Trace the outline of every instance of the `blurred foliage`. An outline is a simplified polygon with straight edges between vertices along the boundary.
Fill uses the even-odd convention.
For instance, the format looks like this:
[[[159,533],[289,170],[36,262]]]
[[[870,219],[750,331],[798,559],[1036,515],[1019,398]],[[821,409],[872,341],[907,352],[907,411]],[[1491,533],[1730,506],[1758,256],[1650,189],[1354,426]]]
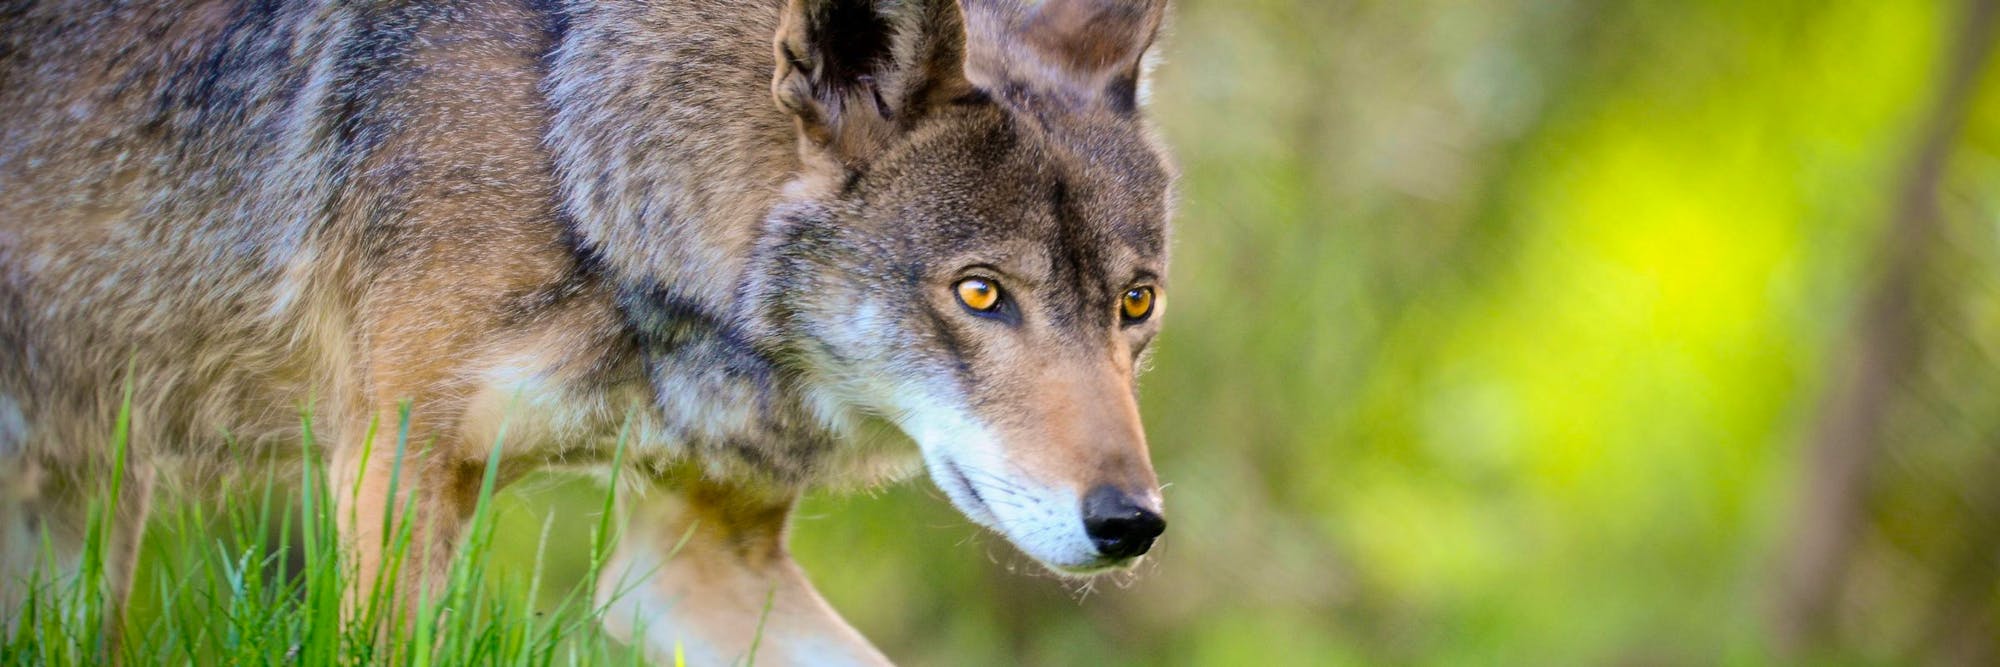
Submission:
[[[1854,313],[1961,13],[1951,2],[1856,0],[1739,2],[1179,0],[1150,105],[1183,170],[1167,330],[1142,390],[1152,445],[1169,504],[1170,533],[1135,576],[1086,584],[1054,578],[957,515],[924,480],[869,495],[811,498],[796,521],[795,550],[834,605],[897,659],[914,664],[1760,664],[1780,660],[1770,636],[1771,580],[1793,517],[1807,443]],[[1943,181],[1944,237],[1929,246],[1918,311],[1925,354],[1889,409],[1888,444],[1868,494],[1869,518],[1825,654],[1841,662],[1995,661],[2000,476],[2000,75],[1989,69]],[[587,513],[589,492],[567,489],[516,498],[521,525],[540,527],[544,511]]]

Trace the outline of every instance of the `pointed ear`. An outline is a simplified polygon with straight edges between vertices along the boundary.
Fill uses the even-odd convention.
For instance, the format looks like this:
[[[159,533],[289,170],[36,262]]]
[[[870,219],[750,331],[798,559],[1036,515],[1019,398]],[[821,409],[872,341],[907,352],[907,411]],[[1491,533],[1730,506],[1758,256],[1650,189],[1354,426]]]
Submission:
[[[1166,14],[1166,0],[965,0],[978,37],[972,67],[993,86],[1020,85],[1061,92],[1070,99],[1104,106],[1127,114],[1136,108],[1139,85],[1144,73],[1146,53],[1155,39]]]
[[[804,149],[827,151],[845,164],[860,164],[933,109],[973,92],[964,72],[965,30],[957,0],[789,0],[775,38],[776,64],[772,86],[777,105],[795,116]]]

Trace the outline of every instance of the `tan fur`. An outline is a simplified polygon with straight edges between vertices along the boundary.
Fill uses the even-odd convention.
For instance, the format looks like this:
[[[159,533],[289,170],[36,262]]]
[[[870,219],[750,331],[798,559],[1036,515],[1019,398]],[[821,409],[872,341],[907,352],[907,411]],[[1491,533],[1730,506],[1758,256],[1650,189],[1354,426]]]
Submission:
[[[629,599],[605,621],[623,635],[647,638],[652,645],[682,645],[690,664],[727,664],[737,656],[728,649],[759,643],[759,657],[774,664],[804,664],[820,662],[888,662],[847,624],[827,622],[838,618],[785,550],[786,520],[796,499],[782,494],[766,496],[702,482],[690,482],[669,502],[652,504],[640,517],[600,585],[600,597]],[[703,638],[698,644],[684,642],[689,635]]]

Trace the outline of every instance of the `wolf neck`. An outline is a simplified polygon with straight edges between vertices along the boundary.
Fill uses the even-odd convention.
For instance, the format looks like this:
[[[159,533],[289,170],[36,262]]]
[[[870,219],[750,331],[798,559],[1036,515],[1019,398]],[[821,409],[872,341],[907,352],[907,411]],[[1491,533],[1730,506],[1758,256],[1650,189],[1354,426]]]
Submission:
[[[802,453],[829,451],[837,437],[826,401],[775,365],[752,332],[761,309],[742,298],[747,269],[765,219],[799,166],[793,122],[776,108],[768,92],[780,0],[749,3],[570,3],[560,46],[551,54],[546,88],[553,114],[549,135],[571,232],[585,262],[619,289],[619,303],[642,349],[670,439],[682,444],[715,473],[757,472],[787,482],[807,483],[820,458]]]
[[[729,317],[738,309],[735,294],[761,222],[798,164],[791,121],[776,109],[768,93],[778,1],[750,3],[687,3],[600,2],[572,4],[562,42],[553,55],[547,88],[554,113],[550,136],[567,209],[579,238],[609,278],[622,285],[641,286],[713,316]]]

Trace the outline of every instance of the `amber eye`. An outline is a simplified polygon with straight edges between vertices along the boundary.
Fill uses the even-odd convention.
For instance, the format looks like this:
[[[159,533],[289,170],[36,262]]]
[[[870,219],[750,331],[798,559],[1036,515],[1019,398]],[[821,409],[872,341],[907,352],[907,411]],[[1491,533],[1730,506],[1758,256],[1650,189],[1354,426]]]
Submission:
[[[957,297],[966,307],[979,312],[993,312],[1000,304],[1000,289],[992,280],[977,277],[960,280],[954,287]]]
[[[1154,290],[1150,287],[1136,287],[1125,292],[1122,298],[1121,310],[1124,320],[1128,323],[1134,323],[1142,321],[1148,318],[1152,312],[1154,305]]]

